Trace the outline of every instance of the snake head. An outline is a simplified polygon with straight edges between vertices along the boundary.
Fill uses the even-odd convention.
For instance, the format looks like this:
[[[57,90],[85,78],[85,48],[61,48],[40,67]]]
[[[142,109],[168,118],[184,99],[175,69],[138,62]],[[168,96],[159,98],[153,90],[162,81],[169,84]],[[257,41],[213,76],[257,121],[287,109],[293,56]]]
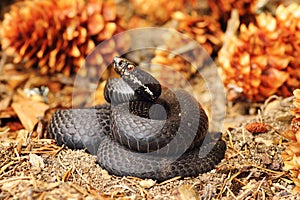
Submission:
[[[114,69],[121,77],[131,88],[134,92],[134,96],[135,100],[140,100],[153,101],[157,99],[161,93],[161,86],[159,82],[152,76],[148,73],[139,68],[132,62],[124,58],[118,57],[114,57],[112,62],[114,67]]]
[[[132,72],[135,68],[135,64],[132,62],[124,58],[118,57],[117,56],[113,58],[113,62],[114,70],[121,76],[125,75],[129,75],[131,71]]]

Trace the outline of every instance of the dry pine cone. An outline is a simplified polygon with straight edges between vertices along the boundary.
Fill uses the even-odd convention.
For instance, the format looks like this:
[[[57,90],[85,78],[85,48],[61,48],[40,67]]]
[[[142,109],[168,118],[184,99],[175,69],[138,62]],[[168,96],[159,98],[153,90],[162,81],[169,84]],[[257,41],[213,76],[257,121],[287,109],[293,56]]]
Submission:
[[[284,169],[289,170],[296,186],[294,190],[300,193],[300,89],[296,89],[293,93],[294,93],[295,98],[293,103],[295,107],[292,111],[295,117],[292,121],[291,125],[289,130],[284,134],[286,138],[290,140],[288,146],[284,152],[283,151],[282,156],[284,163]]]
[[[299,59],[300,53],[300,44],[296,41],[300,40],[299,28],[300,18],[300,6],[296,4],[292,4],[288,7],[280,6],[277,8],[275,17],[265,13],[260,14],[257,18],[257,25],[250,23],[247,28],[243,23],[240,28],[240,33],[238,37],[233,37],[225,39],[227,42],[219,52],[219,62],[223,70],[223,81],[229,91],[228,99],[233,100],[237,98],[244,97],[249,100],[259,102],[264,100],[274,94],[286,97],[291,95],[293,90],[300,86],[300,63]]]
[[[188,15],[181,12],[176,12],[172,15],[172,19],[177,22],[175,28],[178,31],[185,34],[196,41],[197,42],[206,50],[209,55],[211,55],[217,52],[221,47],[223,40],[224,33],[222,31],[219,22],[218,22],[209,16],[204,16],[206,15],[201,16],[193,15]],[[172,40],[171,39],[169,46],[174,45],[172,46],[177,46],[178,44]]]
[[[257,8],[257,4],[261,1],[259,0],[209,0],[207,2],[211,10],[212,16],[213,17],[220,20],[225,25],[229,18],[230,18],[231,12],[234,8],[238,11],[240,18],[241,16],[241,21],[248,23],[253,17]]]
[[[163,36],[164,40],[164,44],[163,48],[168,50],[166,51],[157,49],[151,63],[166,66],[172,66],[172,69],[160,69],[156,71],[162,79],[168,79],[168,74],[174,74],[173,72],[167,73],[167,71],[173,70],[181,73],[186,80],[197,71],[197,67],[202,67],[212,54],[216,54],[217,51],[221,46],[223,39],[223,32],[221,31],[219,23],[208,16],[193,16],[185,14],[181,12],[175,12],[172,16],[175,26],[170,27],[182,33],[174,32],[170,32]],[[174,81],[178,83],[183,78],[178,76],[178,78]]]
[[[79,68],[83,63],[86,57],[95,47],[100,42],[109,38],[116,33],[123,29],[118,25],[117,20],[115,4],[111,1],[93,0],[35,0],[19,2],[12,6],[9,12],[5,14],[0,32],[2,39],[2,47],[8,55],[15,55],[14,59],[14,63],[19,63],[25,60],[25,67],[38,66],[42,74],[61,72],[67,75],[77,72]],[[110,44],[103,53],[104,56],[98,55],[97,60],[101,62],[97,65],[105,64],[104,60],[110,60],[115,53],[117,48],[127,48],[123,46],[116,46],[116,44]]]
[[[154,24],[162,24],[169,20],[174,12],[180,10],[188,10],[187,8],[190,6],[194,5],[196,1],[194,0],[172,0],[174,1],[166,0],[155,1],[143,0],[130,0],[130,4],[131,4],[136,14],[142,18],[146,18],[146,20],[153,23]]]
[[[155,75],[162,84],[169,87],[179,87],[183,88],[187,86],[187,81],[194,72],[196,71],[190,63],[182,57],[178,55],[170,54],[170,52],[168,51],[163,50],[159,49],[156,49],[155,53],[155,57],[151,60],[151,65],[150,69],[151,73]]]

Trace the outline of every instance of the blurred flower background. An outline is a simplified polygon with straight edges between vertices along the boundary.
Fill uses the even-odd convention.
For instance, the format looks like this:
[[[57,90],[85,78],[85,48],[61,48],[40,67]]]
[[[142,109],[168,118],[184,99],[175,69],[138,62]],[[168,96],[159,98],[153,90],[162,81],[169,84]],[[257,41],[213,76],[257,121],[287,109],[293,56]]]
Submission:
[[[244,101],[261,102],[274,94],[282,96],[289,96],[299,85],[300,75],[298,57],[299,46],[298,42],[299,6],[289,1],[269,1],[265,0],[249,1],[224,1],[220,0],[208,1],[183,0],[169,1],[152,1],[134,0],[126,1],[80,0],[73,1],[65,0],[26,0],[28,1],[2,2],[2,20],[0,34],[2,52],[13,58],[13,63],[17,64],[22,63],[23,68],[38,68],[41,74],[52,74],[60,72],[68,76],[76,73],[86,58],[99,43],[122,31],[142,27],[157,26],[175,29],[198,42],[220,65],[224,82],[228,91],[228,98],[231,102],[236,99],[243,99]],[[114,55],[118,55],[118,50],[130,49],[131,41],[111,42],[104,51],[97,55],[90,67],[87,71],[89,75],[103,72],[103,68],[109,63]],[[173,42],[172,36],[164,45],[172,49],[175,44],[180,41]],[[152,60],[170,64],[167,58],[163,59],[164,55],[158,52],[159,59]],[[228,26],[228,21],[230,17],[233,25]],[[238,12],[231,17],[233,11]],[[180,63],[174,65],[185,65]]]

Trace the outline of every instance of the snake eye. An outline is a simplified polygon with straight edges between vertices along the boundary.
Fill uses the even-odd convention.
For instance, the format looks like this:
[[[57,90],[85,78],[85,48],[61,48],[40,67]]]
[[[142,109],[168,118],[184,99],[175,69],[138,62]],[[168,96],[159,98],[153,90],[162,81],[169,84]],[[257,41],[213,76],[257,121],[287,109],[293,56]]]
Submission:
[[[134,69],[134,65],[130,64],[127,66],[127,70],[130,71],[132,71]]]

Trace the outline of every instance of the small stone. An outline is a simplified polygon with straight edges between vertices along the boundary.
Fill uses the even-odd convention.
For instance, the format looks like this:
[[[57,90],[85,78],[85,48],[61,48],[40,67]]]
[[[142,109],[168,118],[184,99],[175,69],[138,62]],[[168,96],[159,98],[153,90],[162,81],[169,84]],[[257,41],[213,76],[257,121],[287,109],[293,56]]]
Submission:
[[[35,154],[29,154],[29,161],[31,165],[31,168],[39,172],[45,167],[44,162],[42,157]]]
[[[149,179],[145,180],[141,180],[139,183],[141,187],[146,188],[150,188],[156,184],[156,181],[152,180],[153,179]]]

